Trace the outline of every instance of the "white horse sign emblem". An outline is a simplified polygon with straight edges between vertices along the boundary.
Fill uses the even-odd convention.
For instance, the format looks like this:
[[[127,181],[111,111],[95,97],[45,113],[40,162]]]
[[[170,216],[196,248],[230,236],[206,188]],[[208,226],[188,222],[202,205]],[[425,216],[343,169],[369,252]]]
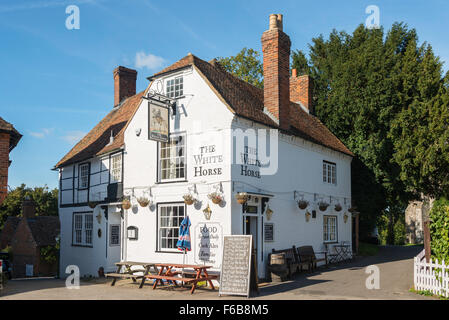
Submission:
[[[149,103],[149,139],[164,142],[168,142],[169,138],[169,110],[168,108]]]

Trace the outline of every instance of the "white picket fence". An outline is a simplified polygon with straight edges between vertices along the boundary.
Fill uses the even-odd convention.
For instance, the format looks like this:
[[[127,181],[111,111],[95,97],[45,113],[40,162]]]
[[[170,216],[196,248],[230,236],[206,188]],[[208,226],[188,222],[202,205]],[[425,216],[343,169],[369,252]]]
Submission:
[[[421,254],[414,258],[414,284],[415,290],[419,291],[423,290],[432,292],[434,294],[449,297],[449,267],[443,261],[440,265],[437,260],[435,262],[431,260],[427,263]]]

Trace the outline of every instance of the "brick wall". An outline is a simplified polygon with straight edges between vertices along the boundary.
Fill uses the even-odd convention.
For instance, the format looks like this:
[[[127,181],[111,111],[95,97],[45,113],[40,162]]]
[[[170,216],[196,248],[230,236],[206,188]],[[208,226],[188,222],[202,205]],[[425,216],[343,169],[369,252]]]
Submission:
[[[0,205],[5,198],[7,194],[8,177],[9,159],[9,153],[10,133],[4,133],[0,132]]]
[[[292,72],[292,76],[290,79],[290,100],[297,103],[299,102],[307,108],[310,111],[308,112],[313,114],[314,110],[313,111],[312,96],[312,86],[313,84],[309,75],[303,75],[298,77],[296,73],[296,68]]]
[[[290,64],[290,52],[291,42],[289,36],[282,31],[282,15],[270,15],[270,29],[264,32],[262,36],[263,65],[264,77],[264,104],[268,111],[278,119],[281,128],[288,129],[290,125],[289,120],[290,94],[289,76]]]
[[[113,70],[114,82],[114,106],[118,105],[121,101],[136,94],[136,87],[137,71],[132,69],[127,68],[122,66],[120,66]]]

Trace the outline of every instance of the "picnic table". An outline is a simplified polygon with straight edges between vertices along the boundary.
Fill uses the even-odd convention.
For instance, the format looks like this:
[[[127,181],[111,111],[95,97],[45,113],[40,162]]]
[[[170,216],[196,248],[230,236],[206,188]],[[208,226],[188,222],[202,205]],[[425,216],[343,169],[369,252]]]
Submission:
[[[212,280],[218,279],[218,275],[209,275],[207,271],[212,266],[198,265],[181,264],[169,263],[159,263],[154,265],[160,268],[158,274],[159,275],[146,275],[146,278],[155,280],[153,285],[153,289],[157,288],[158,283],[162,283],[163,280],[172,281],[176,286],[176,281],[181,281],[184,283],[192,283],[191,294],[193,294],[196,288],[198,282],[203,281],[207,281],[213,290],[215,289]],[[194,272],[173,271],[173,269],[193,269]],[[181,278],[177,276],[181,274]]]
[[[111,286],[114,286],[118,278],[119,279],[131,279],[135,282],[137,282],[137,279],[141,279],[141,282],[138,288],[142,288],[148,274],[152,274],[150,271],[152,267],[155,271],[155,273],[159,273],[155,263],[138,262],[128,261],[116,262],[117,270],[115,273],[109,273],[105,274],[105,276],[113,279]],[[132,269],[133,266],[141,266],[141,269]],[[141,275],[137,275],[136,273],[142,273]],[[120,271],[124,268],[123,272]]]

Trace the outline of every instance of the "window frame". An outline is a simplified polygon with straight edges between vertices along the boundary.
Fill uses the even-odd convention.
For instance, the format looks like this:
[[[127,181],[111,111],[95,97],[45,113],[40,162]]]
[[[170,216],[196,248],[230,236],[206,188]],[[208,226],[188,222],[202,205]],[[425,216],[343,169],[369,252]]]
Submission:
[[[120,246],[121,240],[121,225],[119,224],[110,224],[109,229],[109,246],[111,247],[115,247]],[[119,228],[118,229],[118,241],[117,243],[113,243],[112,240],[113,239],[112,235],[112,231],[113,227]]]
[[[85,247],[93,247],[93,242],[94,238],[93,231],[93,211],[86,212],[73,212],[72,219],[72,246]],[[80,225],[81,223],[81,228],[76,229],[76,224],[77,216],[81,216]],[[80,231],[81,235],[81,240],[79,243],[76,239],[76,231]],[[90,229],[87,228],[87,216],[91,217],[90,218]],[[90,231],[90,243],[86,241],[88,237],[87,231]]]
[[[183,209],[184,214],[183,219],[187,216],[187,207],[185,203],[183,202],[166,202],[162,203],[157,203],[157,207],[156,228],[156,252],[163,253],[175,253],[180,254],[184,253],[176,248],[178,247],[170,248],[164,248],[160,245],[162,245],[161,221],[161,210],[160,212],[161,207],[182,207]],[[175,229],[179,230],[179,225],[175,227],[170,228]],[[182,220],[178,223],[181,224]],[[178,213],[178,218],[180,217]],[[179,233],[178,236],[179,238]]]
[[[336,215],[323,215],[323,241],[325,244],[334,243],[338,243],[338,216]],[[326,238],[326,234],[325,230],[327,229],[327,233],[328,235],[332,234],[329,232],[329,226],[328,222],[326,225],[326,220],[329,220],[330,218],[333,220],[335,220],[335,240],[330,240],[330,239],[329,235],[327,241]]]
[[[109,171],[109,184],[120,183],[123,181],[123,152],[119,152],[117,153],[111,154],[110,158]],[[120,157],[120,179],[115,181],[113,171],[114,158],[117,158],[115,157]]]
[[[170,98],[175,99],[179,98],[184,96],[184,83],[183,76],[182,74],[177,76],[168,78],[165,81],[165,95]],[[176,87],[177,85],[180,86],[177,91]],[[176,82],[178,79],[180,83],[176,84]],[[169,91],[169,87],[171,88],[170,93]]]
[[[89,189],[90,185],[90,162],[86,162],[84,163],[80,163],[78,166],[78,190],[85,190]],[[87,180],[86,185],[85,187],[81,187],[81,168],[87,166]]]
[[[169,142],[158,142],[157,161],[157,179],[158,183],[164,183],[183,182],[187,181],[187,145],[186,136],[187,136],[185,132],[181,133],[177,133],[171,134],[170,133]],[[172,159],[171,155],[169,158],[162,158],[162,145],[169,143],[171,144],[172,139],[182,137],[183,141],[183,157],[176,156],[174,159],[175,163],[175,172],[176,170],[176,160],[183,158],[183,173],[184,171],[183,177],[168,179],[163,179],[162,176],[163,169],[162,160],[170,161]],[[170,148],[165,149],[170,151],[173,146],[168,147]],[[169,168],[165,170],[170,170]]]
[[[325,160],[323,160],[322,165],[322,181],[324,184],[337,186],[337,167],[336,163]]]

